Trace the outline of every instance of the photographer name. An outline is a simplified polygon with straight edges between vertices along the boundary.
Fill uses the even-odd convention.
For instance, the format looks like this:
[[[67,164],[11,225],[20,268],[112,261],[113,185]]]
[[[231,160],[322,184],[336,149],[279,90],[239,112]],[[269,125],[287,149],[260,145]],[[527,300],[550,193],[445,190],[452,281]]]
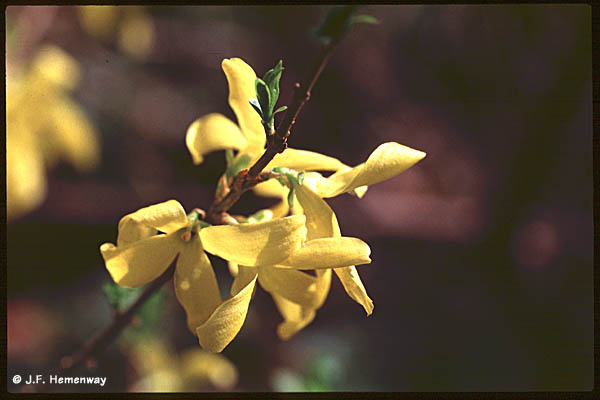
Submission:
[[[67,377],[56,375],[49,375],[49,384],[77,384],[94,385],[98,385],[102,387],[105,385],[107,378],[105,377],[87,377],[83,376],[75,377]],[[28,379],[23,383],[28,384],[45,384],[46,382],[42,375],[29,375]]]

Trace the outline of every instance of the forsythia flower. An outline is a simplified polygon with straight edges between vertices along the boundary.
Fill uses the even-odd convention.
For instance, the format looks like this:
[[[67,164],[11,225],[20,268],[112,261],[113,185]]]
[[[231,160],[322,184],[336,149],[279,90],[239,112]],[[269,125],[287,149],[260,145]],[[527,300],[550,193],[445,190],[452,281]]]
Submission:
[[[367,186],[390,178],[409,168],[424,157],[426,153],[392,142],[380,145],[365,162],[353,168],[332,157],[309,151],[290,148],[275,156],[266,168],[283,167],[299,172],[305,172],[302,186],[292,182],[298,202],[294,202],[293,214],[306,214],[307,241],[339,239],[341,235],[335,214],[322,198],[333,197],[345,192],[361,197],[366,193]],[[332,270],[336,273],[349,296],[364,307],[368,315],[372,314],[373,302],[368,296],[355,267],[356,263],[349,262],[333,265],[314,253],[297,251],[285,262],[292,265],[261,265],[256,268],[230,263],[230,270],[235,277],[232,294],[247,282],[257,278],[260,285],[271,294],[284,319],[278,329],[279,337],[288,338],[312,321],[316,311],[323,303],[329,290]],[[256,97],[255,84],[256,75],[252,68],[239,58],[224,59],[222,66],[230,88],[229,103],[237,118],[239,126],[220,114],[210,114],[195,121],[187,130],[186,143],[195,164],[201,163],[205,154],[218,150],[239,150],[233,162],[240,162],[242,169],[252,164],[263,152],[266,139],[260,116],[249,103],[249,99]],[[290,213],[287,201],[289,190],[273,179],[255,186],[254,191],[259,195],[279,197],[283,200],[270,211],[269,217],[282,217]],[[326,245],[334,243],[322,241],[323,247],[320,251],[324,254],[333,250]],[[293,269],[314,269],[316,276],[309,275]],[[332,175],[326,178],[314,171],[335,171]]]
[[[78,170],[84,172],[94,168],[99,162],[100,154],[96,131],[81,108],[70,97],[68,93],[76,86],[80,72],[77,62],[70,56],[58,47],[48,46],[39,50],[29,67],[22,74],[7,73],[6,113],[7,187],[7,219],[16,218],[32,210],[41,204],[46,194],[46,169],[61,160],[66,160]]]
[[[103,244],[100,249],[108,270],[116,284],[128,287],[139,287],[159,277],[178,254],[174,280],[176,296],[186,311],[189,329],[198,335],[200,344],[206,349],[215,352],[221,352],[238,333],[245,319],[250,299],[257,279],[249,280],[236,295],[225,301],[221,301],[217,282],[210,262],[205,251],[236,263],[247,265],[273,264],[284,260],[295,250],[299,248],[306,232],[304,216],[294,216],[261,223],[205,227],[186,215],[182,206],[175,199],[144,208],[121,218],[116,246],[110,243]]]
[[[116,246],[110,243],[103,244],[100,249],[108,270],[115,282],[121,286],[132,287],[141,286],[159,277],[177,256],[174,282],[176,295],[186,312],[189,329],[196,334],[202,347],[213,352],[220,352],[232,341],[243,325],[257,279],[256,275],[252,276],[240,274],[234,282],[231,292],[232,297],[222,303],[213,269],[205,251],[236,264],[252,267],[281,264],[283,268],[305,268],[305,259],[319,258],[323,264],[330,268],[342,265],[369,263],[369,246],[357,238],[339,237],[305,241],[306,236],[305,217],[300,215],[261,222],[221,226],[211,226],[185,214],[183,207],[175,199],[162,203],[144,208],[121,218]]]

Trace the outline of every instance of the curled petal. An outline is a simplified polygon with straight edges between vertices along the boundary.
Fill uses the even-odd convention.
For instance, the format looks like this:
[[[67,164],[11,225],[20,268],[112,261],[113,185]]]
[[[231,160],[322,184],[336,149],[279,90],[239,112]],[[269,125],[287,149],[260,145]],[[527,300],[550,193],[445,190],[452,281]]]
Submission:
[[[306,235],[306,230],[304,226],[305,219],[304,215],[299,215],[252,224],[245,224],[222,226],[213,226],[202,229],[200,235],[205,250],[220,257],[245,266],[253,266],[277,263],[288,257],[294,251],[299,248]]]
[[[242,327],[246,317],[250,300],[256,283],[256,277],[245,286],[240,292],[231,298],[223,302],[213,313],[203,325],[197,327],[196,332],[201,346],[205,349],[216,353],[222,351],[235,337]]]
[[[238,268],[238,273],[235,277],[232,284],[231,290],[230,292],[231,296],[235,296],[255,278],[259,270],[255,267],[249,267],[235,264]]]
[[[300,305],[292,302],[280,296],[272,294],[273,299],[279,311],[285,320],[278,325],[277,332],[278,335],[281,339],[286,340],[290,338],[306,326],[312,322],[316,314],[315,310],[300,306]]]
[[[262,288],[271,294],[278,295],[288,300],[308,308],[316,308],[320,297],[317,291],[317,277],[296,270],[281,268],[277,268],[277,266],[260,266],[259,269],[258,281]]]
[[[294,252],[289,258],[281,262],[281,265],[298,269],[319,269],[344,267],[354,265],[367,264],[371,262],[370,256],[370,249],[368,245],[358,238],[346,237],[338,237],[334,238],[326,238],[314,239],[307,242],[299,249]]]
[[[389,142],[381,145],[370,155],[366,162],[359,165],[353,168],[336,172],[328,178],[324,178],[317,181],[316,192],[320,197],[333,197],[345,192],[349,192],[362,186],[369,185],[388,179],[404,171],[425,157],[425,153],[394,142]]]
[[[353,265],[349,267],[339,268],[334,269],[334,270],[341,282],[348,295],[357,302],[362,305],[368,315],[371,315],[374,307],[373,302],[367,294],[364,286],[361,281],[357,271]]]
[[[247,145],[247,141],[240,129],[236,124],[221,114],[213,113],[198,119],[191,124],[186,133],[186,145],[193,159],[193,163],[197,165],[202,163],[204,155],[214,151],[229,149],[241,150],[245,149]]]
[[[323,199],[305,185],[296,187],[295,195],[303,209],[306,216],[307,237],[309,241],[321,238],[325,238],[340,237],[341,235],[337,219],[333,211]]]
[[[285,151],[276,155],[266,168],[284,167],[300,171],[318,170],[329,171],[335,171],[349,167],[335,158],[315,152],[304,150],[288,148]]]
[[[188,327],[191,331],[195,333],[196,328],[204,323],[221,302],[218,284],[211,264],[201,245],[200,239],[196,236],[189,242],[184,244],[181,252],[178,258],[176,268],[174,279],[175,292],[178,300],[186,311]]]
[[[128,245],[115,247],[112,243],[106,243],[100,246],[100,250],[105,262],[107,269],[116,283],[121,286],[130,287],[138,287],[146,284],[159,277],[168,267],[182,247],[183,242],[178,238],[176,233],[155,236],[134,242]]]
[[[256,98],[256,94],[255,83],[256,75],[253,69],[240,58],[232,58],[222,60],[222,68],[227,78],[229,86],[229,94],[228,101],[236,116],[240,127],[248,142],[248,152],[263,151],[266,140],[264,129],[261,123],[261,119],[257,112],[253,109],[249,102],[249,98]]]
[[[138,240],[146,238],[156,234],[157,230],[167,233],[171,233],[185,226],[188,222],[187,217],[183,208],[179,202],[175,200],[170,200],[165,202],[143,208],[133,213],[124,216],[119,222],[119,232],[117,242],[118,246],[129,244]]]

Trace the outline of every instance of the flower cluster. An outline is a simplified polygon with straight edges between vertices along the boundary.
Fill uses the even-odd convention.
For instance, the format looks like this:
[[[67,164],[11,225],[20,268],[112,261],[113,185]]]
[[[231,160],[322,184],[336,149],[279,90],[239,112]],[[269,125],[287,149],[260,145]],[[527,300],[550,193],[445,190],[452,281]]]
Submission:
[[[46,197],[47,185],[47,170],[60,161],[66,161],[80,172],[90,171],[98,165],[100,160],[100,146],[95,128],[82,108],[72,98],[70,92],[76,88],[81,74],[80,68],[76,60],[59,47],[53,46],[46,46],[38,50],[28,66],[20,70],[7,58],[6,103],[6,152],[7,216],[9,220],[20,217],[38,207]]]
[[[378,147],[364,163],[351,167],[334,158],[314,152],[289,148],[274,157],[265,169],[275,178],[255,186],[254,191],[260,195],[281,197],[281,202],[271,209],[262,210],[236,224],[212,226],[202,220],[198,212],[186,213],[178,202],[173,200],[141,209],[120,219],[117,246],[109,243],[103,244],[100,249],[112,278],[119,285],[133,287],[144,285],[161,275],[176,257],[175,286],[176,295],[186,312],[189,329],[196,334],[202,347],[219,353],[232,341],[243,325],[251,298],[257,284],[271,295],[284,320],[278,327],[278,335],[286,340],[311,322],[327,297],[333,272],[337,275],[349,296],[364,307],[369,316],[373,310],[373,303],[367,294],[355,266],[370,263],[370,247],[360,239],[342,236],[335,213],[323,199],[350,192],[362,198],[369,185],[392,177],[410,167],[424,157],[424,153],[396,143],[385,143]],[[195,164],[200,164],[207,153],[225,149],[228,153],[228,175],[232,176],[255,162],[263,154],[266,141],[265,129],[260,117],[249,100],[256,97],[256,73],[242,59],[224,59],[222,66],[229,84],[229,103],[237,118],[238,124],[219,114],[210,114],[191,123],[186,136],[186,144]],[[215,276],[206,252],[227,260],[234,279],[231,289],[231,297],[223,301],[220,296]],[[316,171],[333,171],[332,175],[325,177]],[[302,271],[313,270],[314,275]]]

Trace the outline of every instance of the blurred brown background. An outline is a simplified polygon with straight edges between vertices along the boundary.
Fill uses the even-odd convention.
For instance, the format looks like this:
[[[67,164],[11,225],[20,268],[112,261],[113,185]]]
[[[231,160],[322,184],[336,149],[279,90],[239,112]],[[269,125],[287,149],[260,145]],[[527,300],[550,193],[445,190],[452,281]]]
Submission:
[[[359,13],[375,15],[380,24],[356,26],[335,52],[293,129],[290,146],[329,154],[352,166],[361,162],[382,142],[395,141],[426,152],[428,157],[398,177],[371,187],[362,201],[347,195],[329,200],[345,236],[358,236],[371,245],[373,263],[358,269],[376,308],[370,317],[346,295],[337,280],[314,322],[287,343],[275,337],[279,316],[269,296],[258,289],[242,331],[223,353],[236,367],[240,378],[231,391],[331,390],[356,391],[591,390],[593,379],[593,292],[591,7],[578,5],[410,6],[364,6]],[[187,209],[208,207],[225,160],[222,153],[210,154],[201,167],[194,167],[184,144],[185,131],[194,118],[216,111],[236,120],[227,103],[228,86],[220,65],[222,58],[241,57],[261,75],[281,58],[284,64],[279,105],[288,103],[294,82],[303,78],[319,53],[310,30],[321,22],[328,8],[315,6],[223,7],[124,7],[93,13],[74,7],[8,7],[6,12],[7,71],[26,71],[39,50],[50,44],[60,48],[78,63],[79,81],[67,94],[93,126],[100,156],[97,168],[82,172],[67,161],[54,163],[47,171],[47,192],[39,206],[16,218],[9,218],[7,230],[8,390],[20,389],[9,381],[13,374],[43,374],[111,320],[111,311],[100,287],[109,280],[98,249],[101,243],[115,240],[119,218],[144,206],[175,198]],[[111,346],[86,375],[108,376],[107,386],[82,390],[115,391],[135,390],[144,372],[135,366],[125,344]],[[184,314],[167,285],[150,332],[169,346],[172,357],[198,344],[185,327]],[[251,212],[273,202],[247,193],[232,211]],[[218,279],[227,284],[226,264],[214,261]],[[220,390],[207,384],[202,390]]]

